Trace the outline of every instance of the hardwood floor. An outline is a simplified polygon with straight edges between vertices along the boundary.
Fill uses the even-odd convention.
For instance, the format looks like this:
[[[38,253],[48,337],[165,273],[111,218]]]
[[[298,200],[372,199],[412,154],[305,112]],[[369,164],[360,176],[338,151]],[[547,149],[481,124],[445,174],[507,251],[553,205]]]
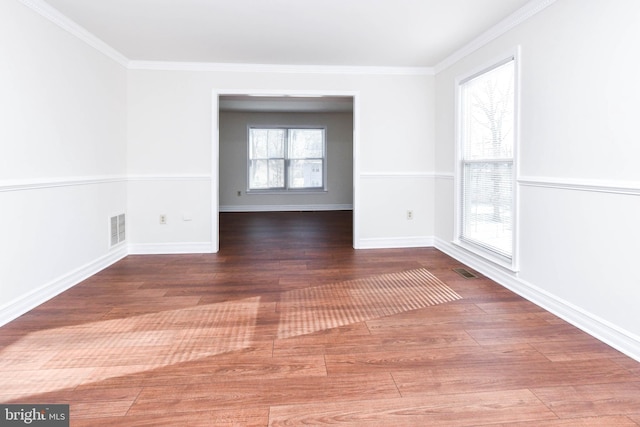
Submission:
[[[0,329],[0,403],[69,403],[72,426],[105,426],[316,425],[333,424],[361,426],[615,426],[640,425],[640,364],[485,278],[466,279],[451,269],[464,266],[435,249],[352,250],[351,212],[220,214],[220,253],[199,255],[130,256]]]

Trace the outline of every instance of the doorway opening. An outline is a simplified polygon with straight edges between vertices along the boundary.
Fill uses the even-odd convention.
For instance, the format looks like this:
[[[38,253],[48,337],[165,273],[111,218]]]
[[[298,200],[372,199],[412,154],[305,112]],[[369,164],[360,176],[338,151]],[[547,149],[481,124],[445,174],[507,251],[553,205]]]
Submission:
[[[358,185],[358,111],[357,92],[303,92],[271,93],[236,91],[213,91],[212,201],[212,242],[215,253],[220,249],[220,213],[242,212],[351,211],[351,246],[356,248],[358,239],[357,203]],[[317,163],[325,162],[324,170],[326,182],[323,188],[288,191],[280,188],[258,189],[250,188],[251,155],[251,151],[257,149],[248,143],[251,129],[307,129],[322,128],[326,135],[324,158],[313,160]],[[297,173],[305,173],[300,166],[299,154],[291,154],[293,160],[271,154],[269,159],[259,159],[263,164],[269,162],[275,167],[290,168],[295,162],[298,166]],[[301,146],[300,142],[290,145]]]

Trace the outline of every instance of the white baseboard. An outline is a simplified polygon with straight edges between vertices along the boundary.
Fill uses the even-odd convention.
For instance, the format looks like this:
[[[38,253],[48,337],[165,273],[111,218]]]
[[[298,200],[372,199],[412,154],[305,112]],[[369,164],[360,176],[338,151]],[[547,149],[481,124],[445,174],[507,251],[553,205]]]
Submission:
[[[583,309],[515,276],[514,274],[476,256],[455,245],[435,237],[435,247],[445,253],[477,271],[501,285],[564,320],[637,361],[640,361],[640,337],[590,313]]]
[[[311,205],[231,205],[219,206],[219,212],[274,212],[281,211],[285,212],[298,211],[326,211],[349,210],[353,209],[353,204],[313,204]]]
[[[187,242],[185,243],[158,243],[136,244],[130,244],[128,248],[129,254],[142,255],[173,254],[213,253],[214,249],[211,242]]]
[[[354,246],[357,249],[378,249],[405,248],[428,247],[434,247],[434,241],[433,237],[427,236],[423,237],[414,237],[392,238],[371,238],[359,239]]]
[[[43,303],[78,284],[84,280],[131,254],[173,254],[196,253],[213,253],[212,243],[206,243],[147,244],[123,245],[115,248],[105,255],[42,286],[27,294],[21,296],[0,307],[0,326],[4,325],[33,309]]]
[[[67,290],[91,276],[99,272],[127,256],[127,248],[122,246],[97,259],[50,282],[0,307],[0,326],[4,325],[63,292]]]

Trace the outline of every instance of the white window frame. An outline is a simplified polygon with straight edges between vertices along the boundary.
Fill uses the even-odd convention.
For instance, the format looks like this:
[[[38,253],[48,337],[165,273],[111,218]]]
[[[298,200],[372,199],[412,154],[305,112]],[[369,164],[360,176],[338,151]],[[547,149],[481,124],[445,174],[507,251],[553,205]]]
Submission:
[[[318,193],[327,192],[327,130],[326,126],[303,126],[297,125],[289,126],[249,125],[247,128],[247,146],[246,163],[247,171],[246,190],[248,194],[252,193],[257,194],[289,194],[312,193]],[[251,188],[250,184],[251,166],[250,148],[251,140],[251,129],[268,129],[285,130],[284,163],[284,187],[270,188]],[[322,187],[289,188],[289,172],[291,160],[299,160],[289,158],[289,130],[322,130],[323,136],[322,171]]]
[[[455,83],[455,156],[454,179],[455,190],[454,205],[454,236],[453,243],[467,251],[479,256],[492,263],[513,272],[518,272],[519,268],[518,258],[519,226],[519,192],[518,179],[519,175],[520,119],[520,47],[518,46],[475,69],[456,78]],[[462,231],[463,211],[462,207],[463,187],[463,142],[462,86],[467,82],[498,67],[507,63],[512,59],[514,63],[514,106],[512,192],[511,208],[512,212],[512,241],[511,256],[505,256],[491,249],[462,238]]]

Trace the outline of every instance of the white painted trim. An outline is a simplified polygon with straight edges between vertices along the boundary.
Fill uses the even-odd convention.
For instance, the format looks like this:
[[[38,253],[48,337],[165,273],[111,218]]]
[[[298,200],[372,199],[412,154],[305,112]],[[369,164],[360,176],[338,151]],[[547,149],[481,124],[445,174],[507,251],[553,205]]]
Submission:
[[[486,31],[469,43],[443,60],[434,67],[435,74],[442,72],[463,58],[479,49],[510,30],[526,21],[553,4],[557,0],[532,0],[521,8]]]
[[[453,244],[436,237],[434,246],[439,250],[454,258],[477,271],[501,285],[589,334],[634,359],[640,361],[640,337],[613,324],[579,307],[519,278],[514,274],[457,247]]]
[[[0,326],[4,325],[63,292],[76,285],[91,276],[99,272],[127,256],[127,248],[125,246],[115,248],[105,255],[54,280],[26,294],[19,297],[0,307]]]
[[[222,89],[215,92],[218,96],[230,96],[281,97],[303,98],[308,97],[312,98],[333,97],[353,97],[359,92],[351,91],[341,91],[319,90],[315,89],[311,90],[301,90],[276,88],[274,89]]]
[[[127,182],[126,176],[121,176],[110,176],[88,177],[75,177],[39,179],[5,180],[0,182],[0,192],[22,191],[74,186],[93,185],[110,183]]]
[[[481,247],[469,244],[463,241],[459,240],[454,240],[452,243],[461,250],[482,258],[487,262],[503,269],[506,271],[517,274],[518,270],[509,260],[500,258],[498,255],[488,250],[485,250]]]
[[[0,181],[0,192],[22,191],[66,187],[126,182],[163,181],[209,181],[212,179],[211,175],[203,174],[173,174],[171,175],[144,175],[84,177],[68,177],[62,178],[40,179],[6,180]]]
[[[308,65],[263,64],[221,63],[189,62],[139,61],[135,60],[128,62],[128,69],[133,70],[178,71],[191,71],[245,73],[273,73],[296,74],[324,74],[369,75],[435,75],[434,69],[430,67],[390,67],[354,66]]]
[[[330,211],[353,210],[353,204],[312,204],[310,205],[227,205],[218,207],[220,212],[285,212],[308,211]]]
[[[361,223],[359,215],[361,203],[360,199],[361,195],[361,186],[360,182],[361,168],[361,142],[360,137],[361,133],[360,129],[361,123],[361,100],[359,91],[352,94],[353,98],[353,125],[352,170],[353,193],[352,196],[353,209],[352,216],[352,245],[355,250],[360,247],[360,237]]]
[[[73,21],[43,0],[18,0],[23,4],[51,22],[105,55],[124,67],[128,66],[129,61],[124,55]]]
[[[492,262],[505,267],[514,272],[519,271],[519,203],[520,197],[519,193],[520,187],[517,183],[517,179],[512,180],[513,187],[512,196],[512,224],[513,232],[510,258],[502,256],[489,250],[462,240],[462,202],[463,184],[462,180],[463,142],[462,103],[462,86],[471,79],[514,60],[514,123],[513,160],[515,177],[519,176],[520,164],[520,146],[521,142],[520,133],[521,66],[521,47],[518,45],[460,75],[455,77],[455,106],[454,111],[455,121],[454,138],[455,144],[454,163],[454,238],[455,244],[479,255],[483,255]]]
[[[202,174],[174,174],[170,175],[130,175],[127,180],[133,182],[154,181],[208,181],[212,179],[212,175]]]
[[[521,186],[547,188],[576,191],[582,191],[604,193],[628,195],[636,196],[640,195],[640,182],[601,180],[573,179],[554,177],[541,177],[525,176],[519,178],[517,181]]]
[[[265,89],[261,90],[243,89],[212,89],[212,157],[211,161],[212,183],[212,240],[215,244],[217,253],[219,233],[218,227],[219,197],[219,110],[218,101],[220,96],[229,95],[250,95],[289,96],[340,96],[353,98],[353,227],[353,247],[358,249],[359,245],[360,222],[358,214],[360,204],[359,200],[360,188],[360,91],[330,90],[291,90]]]
[[[417,236],[415,237],[380,238],[368,238],[360,239],[357,249],[382,249],[405,248],[432,247],[434,246],[434,238],[430,236]]]
[[[521,176],[515,181],[521,186],[546,188],[566,190],[604,193],[640,196],[640,182],[636,181],[595,180],[591,179],[576,179],[556,177]],[[455,174],[443,172],[436,172],[432,175],[437,179],[444,180],[455,180]],[[391,174],[364,174],[363,178],[378,177],[387,177]],[[394,176],[400,176],[399,174]]]
[[[220,111],[219,104],[219,98],[221,94],[220,91],[212,90],[211,129],[212,140],[211,145],[211,201],[210,208],[211,234],[210,239],[212,243],[212,252],[219,253],[219,225],[220,171],[220,158],[219,149],[220,145],[219,116]]]
[[[127,247],[130,255],[146,255],[169,254],[187,254],[210,253],[216,252],[214,246],[211,242],[184,242],[180,243],[147,243],[131,244]]]
[[[454,173],[447,173],[441,172],[437,172],[435,173],[435,177],[436,179],[445,180],[449,180],[453,181],[455,178],[455,177]]]
[[[436,179],[437,175],[432,172],[364,172],[359,176],[363,179],[412,179],[416,178],[423,179]]]

